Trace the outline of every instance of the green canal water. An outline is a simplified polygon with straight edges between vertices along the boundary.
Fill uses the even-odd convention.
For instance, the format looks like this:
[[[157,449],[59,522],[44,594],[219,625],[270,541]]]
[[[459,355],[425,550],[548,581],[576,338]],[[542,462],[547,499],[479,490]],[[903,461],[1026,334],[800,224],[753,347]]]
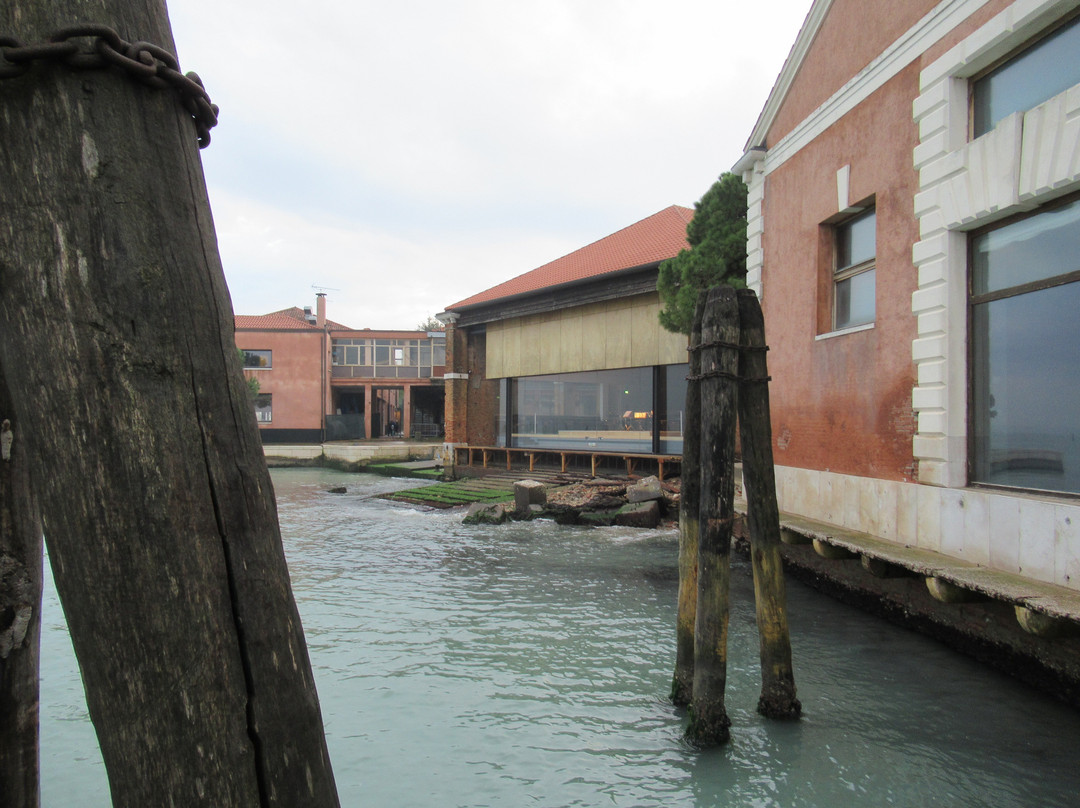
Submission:
[[[796,677],[805,717],[797,723],[766,722],[753,711],[758,697],[757,643],[748,566],[738,561],[734,572],[727,700],[733,741],[719,750],[698,752],[681,741],[686,717],[666,701],[674,657],[677,534],[672,531],[561,527],[546,522],[493,527],[461,525],[461,512],[423,512],[372,497],[413,483],[319,470],[274,470],[281,523],[298,605],[303,617],[342,805],[384,808],[469,806],[1070,806],[1080,803],[1080,715],[920,636],[889,626],[790,582],[788,592]],[[59,604],[50,579],[45,590],[42,677],[42,799],[47,808],[108,806],[108,788]],[[345,495],[326,494],[327,487],[346,485]]]

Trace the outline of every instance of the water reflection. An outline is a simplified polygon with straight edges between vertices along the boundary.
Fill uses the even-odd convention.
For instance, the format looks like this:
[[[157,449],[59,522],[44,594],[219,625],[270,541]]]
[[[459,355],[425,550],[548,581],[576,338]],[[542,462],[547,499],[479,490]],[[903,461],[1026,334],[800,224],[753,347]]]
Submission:
[[[673,667],[676,537],[672,532],[558,527],[547,523],[500,527],[462,526],[459,513],[421,512],[372,498],[405,482],[311,470],[274,471],[293,582],[315,667],[334,768],[344,806],[598,806],[1070,805],[1079,785],[1080,723],[1074,713],[915,634],[893,628],[792,584],[789,593],[796,676],[806,716],[798,724],[767,722],[754,712],[759,686],[751,582],[742,563],[734,577],[728,698],[733,743],[703,754],[681,742],[685,718],[665,700]],[[108,805],[107,790],[80,702],[73,661],[60,653],[65,637],[54,601],[48,609],[44,693],[44,806]],[[348,486],[345,496],[325,493],[330,484]]]

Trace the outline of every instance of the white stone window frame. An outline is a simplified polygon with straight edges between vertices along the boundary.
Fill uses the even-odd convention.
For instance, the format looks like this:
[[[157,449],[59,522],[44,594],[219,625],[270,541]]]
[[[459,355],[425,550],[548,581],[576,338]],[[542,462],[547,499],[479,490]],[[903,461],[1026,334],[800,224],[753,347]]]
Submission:
[[[971,79],[1049,29],[1080,6],[1080,0],[1019,0],[975,31],[920,73],[920,94],[913,103],[913,117],[919,128],[919,141],[912,158],[920,177],[914,212],[919,221],[920,239],[913,247],[913,261],[918,273],[918,290],[911,296],[919,330],[911,348],[918,375],[912,401],[919,419],[913,445],[921,483],[959,489],[968,485],[968,396],[967,327],[968,232],[1080,189],[1080,84],[1027,111],[1015,113],[1000,121],[993,131],[969,141],[969,100]]]

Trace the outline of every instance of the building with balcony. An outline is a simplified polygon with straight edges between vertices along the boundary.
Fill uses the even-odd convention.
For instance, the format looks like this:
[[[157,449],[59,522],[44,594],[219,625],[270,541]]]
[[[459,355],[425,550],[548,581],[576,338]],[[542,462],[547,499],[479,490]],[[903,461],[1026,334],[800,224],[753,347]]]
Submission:
[[[315,311],[296,307],[260,316],[236,315],[236,344],[242,353],[245,375],[259,383],[253,404],[263,440],[268,443],[313,443],[393,437],[437,440],[443,435],[445,336],[442,332],[358,330],[326,319],[325,295],[319,294]]]

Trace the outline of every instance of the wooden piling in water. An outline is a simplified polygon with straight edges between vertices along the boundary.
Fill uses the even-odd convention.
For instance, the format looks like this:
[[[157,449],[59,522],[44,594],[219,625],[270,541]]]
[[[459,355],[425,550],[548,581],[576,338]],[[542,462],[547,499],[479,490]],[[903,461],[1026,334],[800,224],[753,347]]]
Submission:
[[[235,344],[233,319],[199,157],[196,124],[170,82],[158,89],[116,68],[76,73],[55,59],[0,82],[4,133],[0,168],[0,362],[16,447],[24,447],[57,591],[64,609],[115,806],[305,806],[335,808],[339,805],[309,657],[281,542],[274,493]],[[164,0],[6,0],[0,4],[0,31],[32,43],[44,42],[59,25],[82,20],[77,40],[99,30],[94,53],[125,53],[109,43],[129,35],[143,57],[175,50]]]
[[[734,514],[734,463],[737,399],[738,341],[738,314],[735,290],[727,286],[717,286],[709,291],[702,321],[700,389],[701,407],[701,480],[699,524],[697,604],[694,641],[694,673],[689,725],[685,734],[688,740],[701,746],[721,744],[728,740],[730,722],[725,709],[726,666],[730,579],[730,544]]]
[[[802,706],[796,696],[786,609],[786,591],[779,547],[781,543],[772,448],[764,322],[759,300],[751,289],[737,292],[740,344],[738,409],[757,619],[760,641],[762,688],[758,706],[759,713],[769,718],[799,718]]]
[[[690,340],[689,368],[686,398],[679,522],[679,585],[676,635],[677,641],[676,662],[671,691],[671,700],[676,706],[685,707],[692,701],[694,670],[694,638],[697,601],[699,516],[700,498],[700,423],[701,409],[699,376],[701,365],[700,350],[702,322],[705,305],[705,295],[698,298]]]
[[[38,755],[39,745],[39,673],[42,575],[43,569],[42,525],[30,482],[29,461],[21,421],[15,419],[4,368],[0,366],[0,513],[0,806],[7,808],[36,808],[39,804]]]

